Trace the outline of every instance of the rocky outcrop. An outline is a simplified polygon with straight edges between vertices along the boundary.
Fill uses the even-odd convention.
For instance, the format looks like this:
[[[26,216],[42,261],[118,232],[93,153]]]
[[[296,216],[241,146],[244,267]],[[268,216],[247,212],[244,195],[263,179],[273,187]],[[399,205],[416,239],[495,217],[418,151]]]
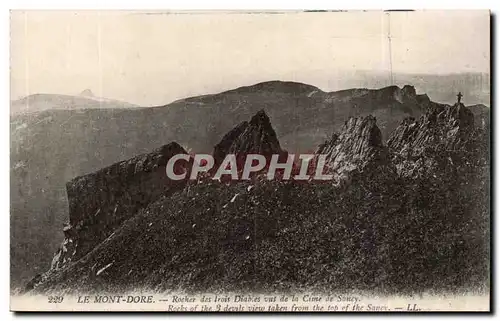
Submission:
[[[379,102],[386,102],[395,101],[401,104],[405,105],[410,108],[414,108],[416,113],[419,110],[425,109],[430,101],[429,97],[426,94],[418,95],[414,86],[409,85],[405,85],[401,88],[397,86],[390,86],[377,90],[372,91],[372,99],[373,99]]]
[[[410,85],[404,85],[402,88],[397,90],[395,98],[401,103],[406,104],[425,104],[430,102],[430,101],[429,97],[425,94],[419,95],[417,95],[415,87]]]
[[[69,222],[63,229],[65,240],[56,254],[52,262],[51,269],[58,269],[70,262],[78,259],[86,254],[112,234],[120,224],[134,215],[142,208],[164,195],[168,195],[184,186],[186,181],[172,181],[167,178],[165,168],[168,160],[175,154],[188,154],[179,144],[172,142],[148,154],[140,155],[128,160],[117,163],[91,174],[78,177],[67,183],[67,192],[69,204]],[[187,165],[177,161],[178,167],[174,169],[176,172],[188,169]]]
[[[219,143],[214,147],[213,156],[217,163],[221,162],[224,158],[229,152],[233,145],[243,132],[247,129],[249,125],[247,121],[244,121],[225,134]]]
[[[444,105],[434,103],[428,109],[426,113],[418,121],[414,118],[406,118],[402,122],[391,135],[388,141],[388,146],[393,156],[393,161],[397,166],[398,172],[404,176],[412,176],[419,175],[424,167],[431,168],[438,158],[449,158],[449,162],[453,163],[453,159],[446,153],[467,153],[474,131],[474,116],[470,110],[462,104],[456,104],[452,106]]]
[[[474,116],[471,111],[462,104],[456,104],[453,106],[434,104],[421,119],[417,121],[413,118],[406,118],[401,124],[392,134],[388,141],[388,146],[393,150],[405,151],[410,149],[413,154],[422,153],[425,147],[438,146],[450,149],[459,149],[468,138],[474,127]]]
[[[267,115],[263,109],[251,118],[250,122],[242,122],[222,138],[221,142],[214,147],[213,153],[216,163],[221,162],[227,154],[235,154],[237,157],[249,154],[257,154],[265,156],[270,156],[274,154],[283,154],[282,150],[276,134]]]
[[[312,85],[271,82],[242,88],[213,95],[207,95],[180,100],[163,107],[121,110],[120,107],[139,107],[95,97],[88,99],[84,97],[41,94],[32,96],[12,103],[11,110],[15,114],[18,109],[46,110],[35,114],[13,116],[11,120],[12,133],[11,138],[11,181],[13,225],[13,242],[12,279],[23,283],[33,275],[32,269],[42,270],[51,263],[47,259],[59,244],[50,236],[59,232],[60,227],[45,221],[32,230],[30,238],[24,236],[24,231],[32,226],[33,213],[42,213],[41,208],[49,209],[56,222],[65,220],[67,215],[67,203],[60,191],[64,191],[66,182],[77,176],[96,171],[104,164],[111,164],[122,158],[125,151],[128,158],[174,140],[198,153],[211,153],[214,147],[228,131],[244,120],[248,120],[261,109],[265,108],[279,137],[280,147],[294,153],[309,152],[325,140],[332,131],[339,132],[347,118],[371,115],[377,116],[377,124],[385,140],[404,118],[409,116],[420,117],[420,106],[402,104],[394,99],[394,93],[389,92],[388,99],[377,99],[377,93],[384,89],[349,89],[336,92],[324,92]],[[40,239],[44,244],[42,252],[36,244]],[[92,144],[78,143],[83,137]],[[376,87],[375,83],[366,83],[367,87]],[[465,90],[464,97],[472,97]]]
[[[181,191],[151,203],[124,222],[87,255],[61,272],[36,279],[27,287],[39,293],[71,291],[75,293],[126,293],[139,288],[161,292],[179,289],[202,293],[276,291],[293,288],[312,288],[325,292],[384,287],[388,293],[422,293],[429,290],[444,290],[467,287],[488,282],[486,261],[489,239],[484,237],[488,215],[486,205],[488,194],[484,178],[474,182],[475,173],[471,171],[456,172],[455,176],[447,175],[450,171],[436,168],[421,179],[404,179],[396,174],[395,164],[402,164],[400,158],[409,151],[410,157],[404,160],[411,163],[418,156],[425,161],[448,161],[447,147],[458,152],[468,147],[467,138],[473,122],[468,111],[461,106],[436,105],[420,121],[408,119],[392,134],[389,147],[385,146],[374,116],[347,119],[341,131],[318,148],[315,155],[326,155],[328,168],[342,184],[318,184],[314,182],[270,180],[238,181],[233,184],[209,181],[192,183]],[[281,151],[267,116],[262,112],[230,131],[216,147],[215,154],[221,157],[229,153],[275,153]],[[79,206],[86,218],[96,208]],[[95,179],[87,178],[81,185],[96,187]],[[109,171],[100,176],[121,180],[121,175],[116,176]],[[109,202],[106,213],[113,209],[114,202]],[[458,154],[464,162],[470,161],[462,154]],[[82,221],[80,213],[75,222]],[[461,168],[455,163],[450,168]]]
[[[376,118],[370,115],[366,117],[352,118],[346,121],[340,134],[333,134],[331,139],[319,146],[315,154],[326,154],[326,159],[327,171],[334,174],[336,180],[346,179],[352,171],[363,171],[369,167],[388,167],[388,154],[387,147],[383,144],[381,131],[376,124]]]

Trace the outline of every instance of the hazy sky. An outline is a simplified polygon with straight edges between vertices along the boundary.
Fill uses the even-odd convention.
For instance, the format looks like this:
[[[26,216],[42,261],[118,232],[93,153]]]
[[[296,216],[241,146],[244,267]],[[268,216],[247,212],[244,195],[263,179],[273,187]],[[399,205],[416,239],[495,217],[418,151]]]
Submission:
[[[68,11],[14,11],[11,16],[11,98],[16,99],[33,93],[54,93],[75,95],[88,88],[97,96],[119,99],[143,105],[161,105],[176,99],[199,94],[211,93],[273,79],[307,82],[324,90],[334,90],[343,74],[358,70],[390,71],[397,73],[430,73],[489,72],[490,59],[489,11],[452,11],[390,12],[295,13],[277,14],[209,13],[187,14],[126,12]]]

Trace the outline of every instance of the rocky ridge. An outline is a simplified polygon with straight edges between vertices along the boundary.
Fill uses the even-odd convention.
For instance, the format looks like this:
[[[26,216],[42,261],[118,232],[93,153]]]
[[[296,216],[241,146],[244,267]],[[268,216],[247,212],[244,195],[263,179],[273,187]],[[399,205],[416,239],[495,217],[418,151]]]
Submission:
[[[469,256],[476,250],[485,251],[483,239],[475,234],[487,209],[474,207],[474,198],[458,197],[464,188],[455,177],[436,185],[435,180],[448,174],[446,167],[434,166],[429,170],[425,163],[445,160],[453,163],[439,152],[444,149],[462,160],[465,152],[471,153],[469,139],[475,135],[473,115],[463,105],[447,106],[429,103],[425,115],[418,121],[407,119],[394,131],[385,147],[375,116],[349,118],[340,132],[318,147],[316,155],[325,154],[331,171],[347,183],[340,188],[334,184],[296,184],[292,181],[270,181],[260,180],[230,184],[206,181],[178,188],[171,193],[160,191],[136,209],[119,229],[108,230],[106,241],[95,242],[93,249],[86,257],[61,266],[63,272],[53,271],[34,287],[39,291],[76,290],[69,285],[77,284],[85,291],[120,291],[132,289],[136,283],[159,292],[174,289],[193,291],[290,289],[294,287],[339,289],[383,287],[389,291],[400,289],[428,289],[437,286],[448,289],[470,282],[480,284],[485,262]],[[282,151],[267,115],[262,110],[248,122],[242,122],[222,138],[214,149],[214,158],[219,159],[228,153],[273,153]],[[402,95],[397,99],[418,99],[410,88],[404,87],[399,94],[397,90],[388,93]],[[485,193],[483,185],[475,189],[479,196]],[[452,166],[461,168],[462,162],[454,162]],[[437,259],[443,264],[433,265]],[[457,193],[450,186],[460,189]],[[406,282],[411,274],[412,282]]]
[[[211,153],[215,145],[221,141],[221,137],[241,122],[250,120],[259,110],[264,109],[270,118],[282,149],[292,153],[310,153],[334,132],[339,132],[349,116],[357,118],[372,115],[377,118],[377,126],[381,130],[384,141],[405,116],[419,118],[425,105],[411,104],[411,97],[403,98],[401,87],[380,88],[383,84],[373,85],[361,83],[365,88],[349,89],[336,92],[325,92],[316,87],[298,83],[270,81],[216,94],[183,99],[161,107],[137,108],[100,98],[91,97],[52,95],[37,95],[12,103],[12,109],[29,107],[37,113],[15,113],[11,118],[11,229],[12,257],[11,264],[13,287],[21,286],[35,274],[45,270],[50,266],[50,257],[64,239],[59,227],[68,219],[68,204],[65,184],[75,177],[91,173],[115,163],[150,151],[168,142],[175,141],[197,153]],[[417,87],[417,92],[422,91],[423,87]],[[25,235],[27,230],[31,231],[29,236]]]

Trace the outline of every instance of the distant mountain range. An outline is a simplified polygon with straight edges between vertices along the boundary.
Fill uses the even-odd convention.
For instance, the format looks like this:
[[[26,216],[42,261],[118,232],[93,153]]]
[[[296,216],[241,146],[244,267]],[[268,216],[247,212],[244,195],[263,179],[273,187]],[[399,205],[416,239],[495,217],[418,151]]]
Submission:
[[[90,89],[85,89],[81,94],[76,96],[53,94],[34,94],[11,102],[10,113],[14,114],[38,112],[46,110],[69,110],[93,108],[135,108],[140,106],[117,100],[95,97]]]
[[[90,91],[84,91],[81,96],[47,95],[32,95],[12,104],[27,107],[37,113],[15,113],[11,117],[11,264],[13,285],[25,282],[36,273],[46,270],[53,254],[63,237],[61,227],[68,217],[68,203],[65,184],[76,176],[90,173],[115,163],[152,150],[173,141],[177,142],[188,152],[211,153],[225,134],[263,109],[271,119],[281,147],[289,152],[311,152],[344,127],[349,117],[373,116],[381,133],[381,140],[386,141],[393,130],[397,128],[403,119],[409,116],[419,118],[431,103],[430,97],[423,93],[418,93],[413,86],[391,86],[379,89],[356,88],[334,92],[325,92],[316,87],[301,83],[277,81],[269,81],[216,94],[193,97],[179,100],[165,106],[146,108],[120,102],[96,99]],[[489,123],[489,108],[484,106],[476,108]],[[448,96],[454,97],[457,91],[451,88]],[[467,99],[468,91],[461,89]]]
[[[343,72],[336,76],[337,81],[330,81],[331,87],[342,88],[354,88],[358,87],[373,88],[379,88],[392,85],[403,86],[406,84],[410,84],[414,86],[417,92],[427,94],[433,101],[441,103],[452,104],[456,101],[456,94],[461,91],[464,96],[463,102],[467,105],[478,104],[490,105],[490,73],[474,73],[436,74],[416,74],[398,73],[367,71],[359,71]]]
[[[319,70],[309,77],[305,75],[304,79],[327,91],[326,88],[335,91],[354,88],[381,88],[395,85],[402,87],[407,84],[413,85],[418,93],[426,93],[434,102],[453,104],[456,100],[456,93],[463,92],[465,105],[481,104],[490,106],[490,73],[461,73],[440,75],[395,73],[375,71],[359,70],[348,71],[340,70],[332,72]],[[96,97],[90,89],[85,89],[80,94],[74,95],[44,94],[35,94],[11,102],[11,114],[16,114],[22,112],[31,112],[52,109],[108,108],[132,108],[137,107],[141,105],[108,98]],[[213,92],[223,91],[214,89]]]

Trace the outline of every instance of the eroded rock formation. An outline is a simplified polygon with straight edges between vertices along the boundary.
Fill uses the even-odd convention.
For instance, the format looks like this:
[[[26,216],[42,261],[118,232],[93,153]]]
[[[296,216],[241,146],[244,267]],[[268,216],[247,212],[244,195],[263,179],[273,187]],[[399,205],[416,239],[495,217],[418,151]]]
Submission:
[[[63,229],[65,240],[56,254],[52,262],[51,269],[58,269],[63,267],[68,263],[79,259],[112,234],[119,225],[134,215],[141,209],[162,196],[168,195],[184,186],[186,181],[172,181],[167,178],[165,168],[168,160],[175,154],[186,154],[185,150],[178,144],[173,142],[155,150],[148,154],[140,155],[128,160],[117,163],[91,174],[78,177],[67,183],[67,191],[69,203],[69,222]],[[183,166],[182,162],[178,162],[179,166]],[[186,171],[188,164],[184,164]],[[183,170],[181,167],[175,170]]]

